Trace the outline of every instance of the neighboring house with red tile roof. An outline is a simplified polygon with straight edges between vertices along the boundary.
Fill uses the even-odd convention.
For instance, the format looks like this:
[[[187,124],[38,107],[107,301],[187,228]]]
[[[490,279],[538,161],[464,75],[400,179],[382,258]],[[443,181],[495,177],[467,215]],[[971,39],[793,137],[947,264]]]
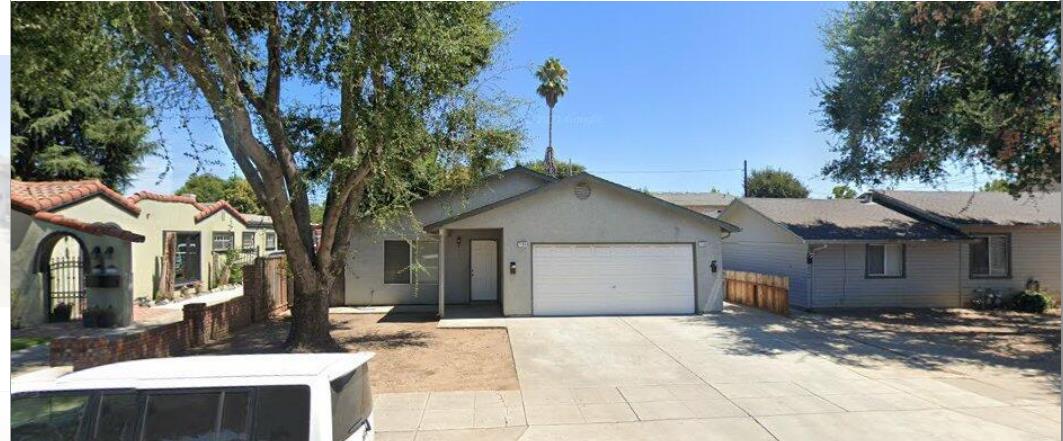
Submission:
[[[81,181],[28,182],[12,181],[13,224],[20,228],[24,237],[13,237],[12,251],[19,253],[26,266],[25,277],[40,279],[40,263],[33,263],[42,239],[53,231],[71,233],[84,245],[85,254],[91,254],[95,243],[107,240],[125,242],[128,253],[129,268],[124,270],[123,285],[130,295],[114,296],[131,299],[138,297],[154,298],[162,285],[165,237],[172,234],[176,243],[175,250],[174,287],[198,284],[213,288],[219,281],[226,249],[236,249],[247,259],[277,249],[277,239],[268,216],[255,216],[253,221],[224,200],[205,204],[191,195],[170,195],[144,191],[125,197],[95,180]],[[31,309],[48,310],[46,304],[50,297],[40,294]],[[28,281],[24,289],[40,293],[46,286],[31,287]],[[45,315],[34,312],[36,322],[44,319]],[[17,245],[27,248],[16,250],[15,238],[22,241]]]

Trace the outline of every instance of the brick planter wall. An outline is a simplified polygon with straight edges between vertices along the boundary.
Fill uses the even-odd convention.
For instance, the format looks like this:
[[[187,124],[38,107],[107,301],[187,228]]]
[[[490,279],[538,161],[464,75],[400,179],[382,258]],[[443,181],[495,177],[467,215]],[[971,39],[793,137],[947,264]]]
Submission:
[[[235,332],[252,324],[266,320],[288,309],[285,277],[269,277],[270,272],[262,270],[276,269],[278,258],[260,258],[245,269],[244,295],[225,302],[209,306],[203,303],[184,304],[182,320],[141,330],[120,331],[104,336],[64,337],[53,339],[50,344],[50,366],[72,365],[77,370],[123,361],[147,358],[155,358],[181,355],[190,348],[202,346],[210,341],[228,337]],[[278,295],[285,302],[277,302]]]

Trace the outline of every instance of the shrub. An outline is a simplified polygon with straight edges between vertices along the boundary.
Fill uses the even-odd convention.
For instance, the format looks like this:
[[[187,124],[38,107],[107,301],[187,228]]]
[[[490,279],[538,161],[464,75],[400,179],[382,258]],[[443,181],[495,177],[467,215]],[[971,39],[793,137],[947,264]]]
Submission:
[[[1039,291],[1027,290],[1015,295],[1011,301],[1011,308],[1017,311],[1032,313],[1042,313],[1051,307],[1053,303],[1052,297],[1046,293]]]

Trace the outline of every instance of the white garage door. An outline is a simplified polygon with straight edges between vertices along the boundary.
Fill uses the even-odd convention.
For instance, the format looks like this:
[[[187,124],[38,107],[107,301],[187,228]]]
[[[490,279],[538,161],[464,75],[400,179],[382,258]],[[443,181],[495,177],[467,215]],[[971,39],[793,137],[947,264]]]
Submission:
[[[577,245],[533,244],[533,314],[538,315],[630,314],[693,314],[695,302],[693,249],[691,244],[587,244]]]

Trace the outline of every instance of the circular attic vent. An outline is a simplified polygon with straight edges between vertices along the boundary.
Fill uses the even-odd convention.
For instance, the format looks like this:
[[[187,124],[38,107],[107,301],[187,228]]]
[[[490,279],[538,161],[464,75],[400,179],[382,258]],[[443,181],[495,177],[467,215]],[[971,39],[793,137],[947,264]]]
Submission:
[[[586,199],[590,196],[591,192],[591,188],[589,186],[586,182],[581,182],[576,185],[574,189],[574,193],[577,198],[582,200]]]

